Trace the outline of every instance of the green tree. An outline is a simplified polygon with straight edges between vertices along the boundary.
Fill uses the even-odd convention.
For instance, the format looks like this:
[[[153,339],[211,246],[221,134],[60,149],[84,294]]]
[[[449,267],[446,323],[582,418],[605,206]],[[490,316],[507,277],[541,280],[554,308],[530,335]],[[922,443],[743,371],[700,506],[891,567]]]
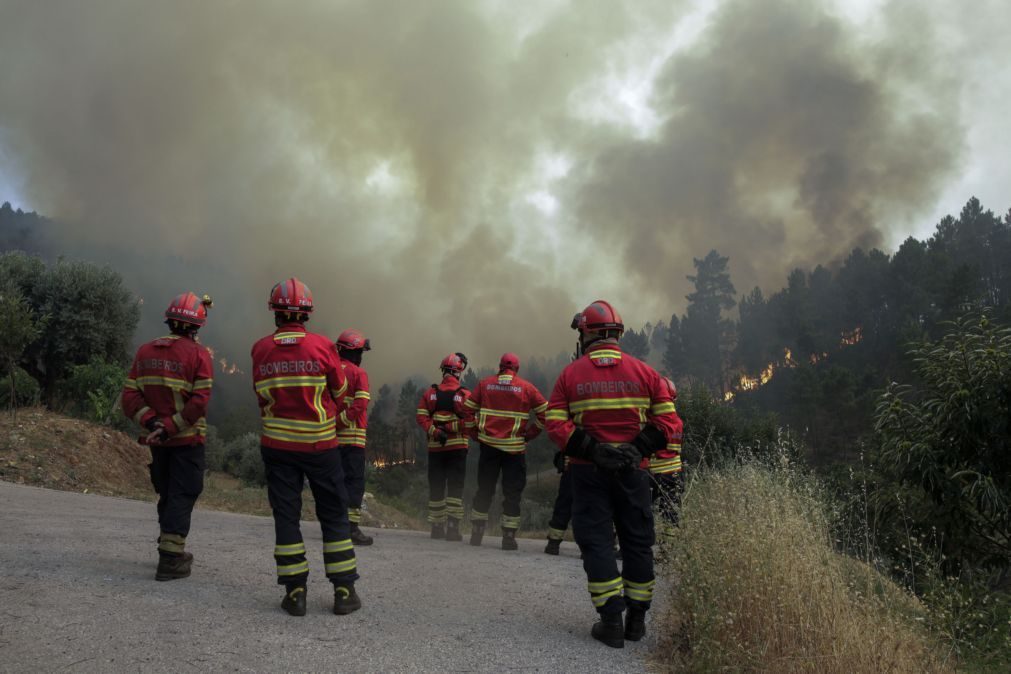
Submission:
[[[681,337],[690,374],[695,376],[722,395],[726,389],[726,362],[734,340],[734,325],[722,315],[736,305],[735,296],[736,292],[727,269],[729,259],[712,250],[704,259],[692,259],[697,273],[686,278],[693,283],[695,290],[685,297],[689,303],[686,314],[681,322]]]
[[[0,359],[10,385],[9,406],[15,417],[18,402],[17,387],[19,369],[17,365],[29,344],[36,340],[42,331],[44,320],[37,319],[34,312],[22,294],[19,288],[13,285],[0,288]]]
[[[934,530],[950,569],[984,567],[1007,569],[1011,563],[1011,329],[993,324],[985,313],[968,314],[950,324],[950,330],[940,341],[923,343],[911,349],[919,382],[916,387],[892,383],[878,402],[875,427],[880,439],[880,464],[889,482],[905,488],[897,493],[888,485],[876,499],[884,515],[909,517],[924,530]],[[898,504],[904,512],[893,513]]]
[[[19,288],[31,309],[37,314],[47,316],[47,327],[26,347],[19,364],[41,385],[44,403],[51,407],[55,402],[58,382],[69,374],[73,366],[89,364],[95,357],[114,364],[125,365],[128,361],[130,343],[139,318],[139,306],[135,297],[124,287],[121,276],[110,268],[97,266],[89,263],[60,261],[48,267],[39,259],[17,252],[0,254],[0,285],[14,285]]]
[[[663,365],[667,374],[675,380],[683,380],[688,374],[688,366],[685,356],[681,333],[681,323],[675,313],[671,318],[667,331],[667,336],[664,347]]]
[[[626,352],[635,357],[644,360],[648,357],[650,350],[649,339],[645,336],[645,331],[641,332],[637,332],[629,328],[624,334],[621,340],[622,349]]]

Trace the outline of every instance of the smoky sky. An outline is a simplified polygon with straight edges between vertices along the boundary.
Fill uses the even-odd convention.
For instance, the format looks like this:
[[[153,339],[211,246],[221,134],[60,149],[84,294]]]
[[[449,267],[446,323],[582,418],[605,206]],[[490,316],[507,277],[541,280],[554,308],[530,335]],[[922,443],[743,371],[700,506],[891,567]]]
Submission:
[[[888,232],[931,210],[937,189],[959,168],[965,150],[956,59],[942,49],[927,3],[896,3],[885,10],[873,31],[812,2],[728,0],[719,4],[689,47],[671,47],[670,37],[694,6],[688,2],[260,2],[0,1],[0,153],[38,211],[59,221],[67,250],[113,264],[145,300],[142,331],[154,332],[164,304],[183,289],[212,293],[217,301],[204,338],[243,367],[253,339],[273,329],[265,298],[274,282],[295,274],[312,288],[318,307],[312,326],[331,335],[348,326],[363,329],[376,345],[368,365],[380,382],[406,373],[433,372],[444,353],[463,350],[476,362],[492,362],[503,350],[550,355],[570,346],[569,318],[598,296],[613,300],[633,327],[683,309],[691,260],[715,248],[729,257],[736,287],[779,288],[791,267],[836,262],[854,247],[879,245]],[[645,105],[658,123],[643,126],[616,100],[614,81],[646,85]]]

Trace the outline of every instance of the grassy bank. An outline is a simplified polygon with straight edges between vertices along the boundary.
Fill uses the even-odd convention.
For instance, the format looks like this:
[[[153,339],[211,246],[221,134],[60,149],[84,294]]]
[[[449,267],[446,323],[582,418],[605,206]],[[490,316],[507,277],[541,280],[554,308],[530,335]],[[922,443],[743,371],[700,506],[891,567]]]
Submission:
[[[663,635],[658,661],[668,671],[764,671],[787,672],[936,672],[949,670],[924,627],[925,609],[916,598],[865,564],[835,551],[823,500],[813,484],[790,470],[746,465],[710,471],[691,482],[685,496],[682,527],[663,539],[662,566],[671,579],[669,608],[656,622]]]

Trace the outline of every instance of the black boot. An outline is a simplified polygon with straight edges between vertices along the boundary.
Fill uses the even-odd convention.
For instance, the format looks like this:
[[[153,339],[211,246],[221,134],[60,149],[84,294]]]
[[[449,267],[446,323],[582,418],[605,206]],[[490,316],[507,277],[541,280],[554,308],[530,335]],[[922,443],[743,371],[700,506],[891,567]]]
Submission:
[[[486,521],[472,521],[472,527],[470,539],[470,545],[475,546],[481,546],[486,525]]]
[[[433,523],[431,527],[431,539],[445,539],[446,535],[445,526],[443,523]]]
[[[192,553],[183,552],[177,555],[172,555],[164,553],[159,553],[159,561],[156,572],[156,581],[165,581],[183,578],[190,576],[193,557]]]
[[[288,588],[285,596],[282,601],[281,606],[287,613],[293,616],[306,616],[306,586],[293,586]]]
[[[548,541],[544,551],[547,554],[556,556],[560,554],[560,545],[562,541],[559,539],[548,539]]]
[[[351,528],[350,539],[355,546],[368,546],[373,544],[373,537],[366,535],[357,524],[351,524]]]
[[[354,588],[354,583],[350,584],[341,584],[335,585],[334,603],[333,612],[338,615],[347,615],[361,608],[362,603]]]
[[[623,614],[619,612],[600,613],[601,620],[593,625],[591,632],[592,637],[613,648],[623,648],[624,644],[624,635]]]
[[[645,619],[646,610],[637,606],[628,605],[625,626],[624,639],[631,641],[640,641],[646,634]]]
[[[452,518],[448,518],[446,528],[445,538],[447,541],[458,542],[464,540],[459,530],[459,520]]]
[[[515,537],[517,531],[516,529],[502,528],[502,540],[501,544],[502,550],[518,550],[518,545]]]

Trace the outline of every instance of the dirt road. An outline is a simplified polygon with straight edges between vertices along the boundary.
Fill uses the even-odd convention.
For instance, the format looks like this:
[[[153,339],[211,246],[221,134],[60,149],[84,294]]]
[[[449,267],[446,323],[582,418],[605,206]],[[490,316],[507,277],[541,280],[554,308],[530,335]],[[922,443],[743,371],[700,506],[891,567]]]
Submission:
[[[616,651],[594,642],[587,632],[593,617],[576,548],[567,542],[560,558],[545,556],[539,541],[522,541],[519,553],[501,552],[498,538],[486,538],[484,548],[429,540],[424,533],[374,530],[376,545],[358,550],[364,610],[342,617],[331,614],[332,590],[321,574],[321,539],[316,523],[303,523],[311,568],[308,616],[291,618],[278,608],[282,592],[273,577],[273,527],[269,518],[197,510],[188,544],[197,559],[192,578],[162,583],[154,581],[156,522],[154,504],[0,483],[0,671],[350,671],[354,672],[601,671],[643,671],[652,638]]]

